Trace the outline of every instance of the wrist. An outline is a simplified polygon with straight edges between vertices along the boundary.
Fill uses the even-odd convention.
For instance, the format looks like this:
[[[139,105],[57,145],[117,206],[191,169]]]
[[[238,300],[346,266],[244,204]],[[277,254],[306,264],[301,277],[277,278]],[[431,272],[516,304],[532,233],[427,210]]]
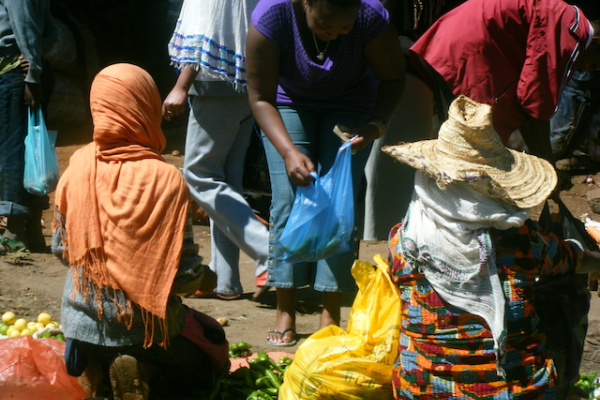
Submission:
[[[384,119],[380,117],[371,117],[367,122],[366,124],[369,125],[373,126],[377,128],[379,133],[377,137],[378,138],[382,137],[385,133],[387,128],[387,121]]]

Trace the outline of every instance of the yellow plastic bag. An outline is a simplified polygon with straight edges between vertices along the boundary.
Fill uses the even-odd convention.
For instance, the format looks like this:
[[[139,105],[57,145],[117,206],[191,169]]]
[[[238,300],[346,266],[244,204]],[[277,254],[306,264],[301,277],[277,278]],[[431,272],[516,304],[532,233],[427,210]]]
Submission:
[[[375,399],[380,400],[393,399],[393,392],[391,383],[393,362],[397,359],[400,322],[400,299],[398,289],[392,282],[387,273],[388,264],[378,254],[374,259],[377,267],[367,262],[356,260],[351,270],[359,289],[350,313],[347,331],[335,326],[330,326],[311,335],[296,351],[294,361],[288,368],[284,377],[284,382],[279,391],[279,400],[302,400],[343,399],[362,400]]]

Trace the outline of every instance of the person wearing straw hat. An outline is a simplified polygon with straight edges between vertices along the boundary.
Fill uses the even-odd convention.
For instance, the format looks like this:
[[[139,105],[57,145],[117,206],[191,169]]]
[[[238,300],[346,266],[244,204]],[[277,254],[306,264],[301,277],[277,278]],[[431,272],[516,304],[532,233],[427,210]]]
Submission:
[[[441,122],[446,119],[445,112],[453,98],[461,93],[476,101],[491,105],[494,116],[494,128],[506,144],[513,133],[519,130],[530,152],[549,160],[553,159],[549,136],[550,132],[549,121],[556,111],[561,91],[576,69],[591,70],[600,68],[600,28],[596,22],[589,21],[579,8],[559,0],[469,0],[439,18],[410,48],[410,55],[414,64],[434,90]]]
[[[557,375],[547,348],[536,310],[531,303],[532,286],[540,276],[557,275],[574,271],[584,273],[600,268],[600,253],[584,251],[579,243],[573,240],[561,240],[556,235],[543,232],[538,223],[529,219],[532,209],[545,202],[557,183],[556,171],[547,160],[506,148],[493,128],[491,107],[461,95],[451,103],[448,120],[443,123],[436,139],[383,147],[383,151],[397,160],[416,169],[413,197],[404,220],[393,228],[389,236],[390,272],[401,291],[402,321],[399,355],[393,377],[395,398],[401,399],[443,398],[470,399],[556,398]]]

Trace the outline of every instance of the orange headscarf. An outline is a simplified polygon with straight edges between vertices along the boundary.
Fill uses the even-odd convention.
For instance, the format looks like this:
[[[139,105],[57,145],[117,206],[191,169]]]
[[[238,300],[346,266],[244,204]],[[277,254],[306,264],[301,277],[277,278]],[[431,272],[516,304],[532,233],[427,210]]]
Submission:
[[[165,146],[165,138],[161,128],[161,100],[156,86],[150,75],[139,67],[128,64],[115,64],[100,71],[93,81],[90,94],[90,103],[94,126],[93,142],[74,153],[67,168],[59,182],[56,193],[56,208],[63,217],[66,234],[63,239],[69,263],[73,270],[75,288],[81,289],[85,297],[87,282],[98,292],[105,288],[122,290],[129,299],[140,307],[146,322],[145,346],[152,345],[153,317],[158,317],[163,335],[162,345],[166,345],[168,337],[165,323],[167,303],[173,281],[178,269],[183,241],[189,198],[189,192],[181,174],[174,166],[167,164],[160,155]],[[80,287],[78,267],[81,267],[81,276],[84,287]]]

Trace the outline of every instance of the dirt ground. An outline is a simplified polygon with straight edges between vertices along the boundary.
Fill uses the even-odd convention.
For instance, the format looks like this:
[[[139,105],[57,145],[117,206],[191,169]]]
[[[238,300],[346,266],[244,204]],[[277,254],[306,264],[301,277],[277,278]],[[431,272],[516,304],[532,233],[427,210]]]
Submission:
[[[258,303],[250,300],[254,290],[253,275],[254,261],[242,254],[240,269],[245,292],[241,299],[235,300],[185,298],[185,303],[216,318],[225,317],[230,321],[225,329],[230,344],[242,340],[251,344],[254,351],[274,351],[281,350],[293,353],[306,338],[317,330],[321,297],[309,288],[299,289],[298,296],[297,330],[300,340],[295,346],[279,349],[267,344],[265,338],[267,330],[273,327],[275,311],[275,292],[272,288]],[[34,319],[42,310],[49,313],[60,323],[60,303],[64,281],[67,270],[53,255],[44,253],[32,253],[29,258],[14,264],[10,258],[0,258],[0,312],[11,310],[28,320]],[[570,177],[573,187],[561,194],[565,203],[576,217],[588,216],[600,222],[600,214],[594,214],[584,195],[600,183],[600,174],[593,171],[578,171]],[[600,298],[592,291],[592,308],[589,315],[590,321],[584,359],[581,370],[585,372],[600,371]],[[91,139],[89,127],[82,127],[77,136],[59,139],[57,148],[61,170],[65,168],[72,152]],[[183,161],[183,139],[179,132],[182,126],[174,126],[165,128],[169,144],[164,157],[176,166],[181,166]],[[388,255],[386,242],[361,241],[359,259],[372,262],[374,254]],[[207,263],[210,259],[210,240],[208,227],[204,225],[194,225],[195,240],[200,246],[199,252]],[[342,317],[342,327],[346,328],[353,297],[347,296],[343,300]],[[50,244],[52,217],[52,199],[51,195],[51,208],[44,215],[46,243]],[[593,183],[583,182],[590,172]]]

